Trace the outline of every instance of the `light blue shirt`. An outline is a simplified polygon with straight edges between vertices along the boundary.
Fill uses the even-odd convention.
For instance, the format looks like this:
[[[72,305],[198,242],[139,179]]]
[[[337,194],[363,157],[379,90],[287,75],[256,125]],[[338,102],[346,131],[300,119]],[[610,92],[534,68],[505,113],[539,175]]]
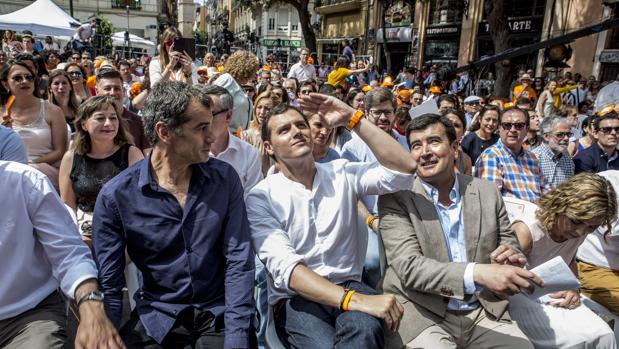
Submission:
[[[451,262],[467,262],[466,246],[463,219],[462,201],[459,189],[459,184],[456,176],[454,184],[449,194],[451,204],[447,207],[439,202],[439,193],[437,189],[428,183],[421,181],[423,188],[430,197],[436,209],[445,239],[447,246],[449,258]],[[465,269],[464,278],[464,294],[474,294],[477,290],[473,277],[474,267],[475,263],[468,263]],[[463,311],[475,309],[480,305],[474,296],[469,302],[462,301],[455,298],[451,298],[448,304],[448,309]]]
[[[0,125],[0,160],[20,162],[20,163],[27,164],[28,160],[25,148],[23,143],[21,139],[18,134],[11,129]]]
[[[81,240],[77,226],[49,180],[44,174],[29,166],[15,162],[0,160],[0,211],[2,215],[0,226],[0,264],[2,268],[0,275],[0,320],[11,318],[33,308],[59,287],[69,298],[73,298],[77,286],[85,280],[97,278],[97,270],[89,249]]]

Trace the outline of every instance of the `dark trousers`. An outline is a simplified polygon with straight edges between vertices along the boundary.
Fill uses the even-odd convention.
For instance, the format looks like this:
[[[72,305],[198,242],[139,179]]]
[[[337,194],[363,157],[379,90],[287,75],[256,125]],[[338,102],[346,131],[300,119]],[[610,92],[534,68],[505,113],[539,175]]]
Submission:
[[[58,293],[55,291],[34,308],[9,319],[0,320],[0,348],[6,349],[37,348],[44,348],[61,349],[65,347],[65,343],[67,339],[65,328],[66,321],[65,310],[65,304]]]
[[[204,312],[189,306],[179,314],[174,325],[161,344],[158,343],[146,333],[146,330],[139,318],[138,313],[134,310],[131,314],[130,320],[125,324],[121,330],[121,336],[128,348],[145,348],[149,349],[172,348],[184,348],[188,346],[193,348],[206,349],[224,348],[224,334],[223,317],[216,318],[209,312]]]
[[[382,321],[365,313],[354,311],[342,312],[336,308],[319,304],[308,300],[300,296],[296,296],[280,302],[273,308],[275,328],[280,340],[287,348],[338,349],[346,348],[355,349],[371,349],[384,347],[383,326]],[[362,283],[354,281],[343,283],[343,287],[353,289],[362,294],[373,295],[378,293],[373,289]]]

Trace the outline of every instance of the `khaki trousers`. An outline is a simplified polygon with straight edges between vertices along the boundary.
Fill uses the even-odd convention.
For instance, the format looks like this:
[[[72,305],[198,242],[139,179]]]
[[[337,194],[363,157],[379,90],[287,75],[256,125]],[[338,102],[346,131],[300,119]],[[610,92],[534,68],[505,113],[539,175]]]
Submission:
[[[12,318],[0,320],[0,348],[5,349],[26,349],[43,348],[60,349],[64,348],[67,338],[65,330],[66,319],[64,303],[58,293],[55,291],[34,308],[27,311]]]
[[[619,316],[619,272],[580,261],[578,263],[579,278],[581,283],[581,289],[582,293],[591,299],[601,304],[614,314]]]
[[[469,312],[463,312],[447,311],[445,318],[441,323],[429,327],[413,340],[406,345],[406,349],[452,349],[456,348],[487,349],[495,348],[508,349],[533,349],[533,346],[515,322],[501,322],[488,319],[482,307]]]

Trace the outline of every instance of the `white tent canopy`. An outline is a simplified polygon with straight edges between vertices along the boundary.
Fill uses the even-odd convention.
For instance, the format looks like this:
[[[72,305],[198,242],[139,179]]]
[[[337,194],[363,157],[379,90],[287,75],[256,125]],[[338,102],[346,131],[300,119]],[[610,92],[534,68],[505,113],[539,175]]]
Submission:
[[[30,30],[35,35],[72,36],[77,28],[81,23],[72,17],[50,0],[38,0],[27,6],[14,12],[0,16],[0,29],[5,30],[13,30],[19,32],[26,30]]]
[[[130,43],[131,47],[139,48],[148,50],[149,49],[154,49],[156,45],[155,43],[151,41],[130,33],[129,35]],[[125,31],[120,31],[122,32],[117,32],[112,35],[113,46],[125,46],[124,35]]]

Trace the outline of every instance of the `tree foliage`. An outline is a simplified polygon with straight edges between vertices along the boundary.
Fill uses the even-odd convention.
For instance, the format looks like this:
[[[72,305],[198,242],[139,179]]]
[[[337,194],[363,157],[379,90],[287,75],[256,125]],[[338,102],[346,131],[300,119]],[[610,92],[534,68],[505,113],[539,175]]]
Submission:
[[[98,45],[100,49],[104,52],[108,52],[112,50],[112,40],[111,36],[112,36],[114,28],[112,24],[109,19],[104,16],[100,16],[97,26],[96,31],[98,34],[101,41]]]

